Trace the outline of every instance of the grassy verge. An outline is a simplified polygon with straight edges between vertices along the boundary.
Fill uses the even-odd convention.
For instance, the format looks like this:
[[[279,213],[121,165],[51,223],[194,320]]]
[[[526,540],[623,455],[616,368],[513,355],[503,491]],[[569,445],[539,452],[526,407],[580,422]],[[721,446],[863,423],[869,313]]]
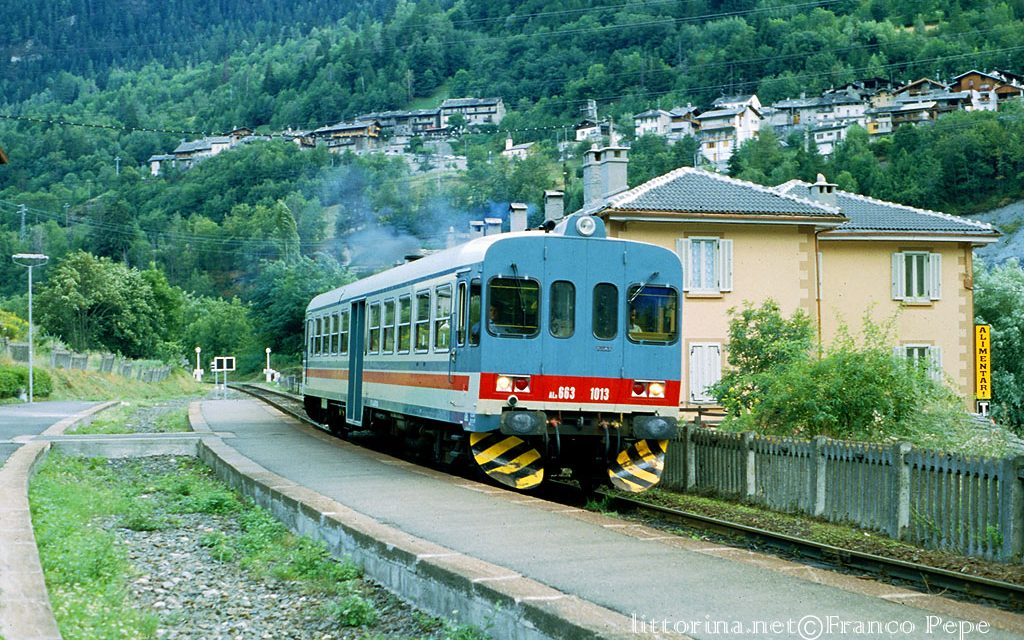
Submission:
[[[285,581],[320,604],[319,616],[343,627],[361,627],[359,637],[386,637],[373,630],[380,617],[380,599],[372,585],[363,581],[360,569],[349,561],[335,562],[322,544],[292,534],[266,511],[243,500],[215,478],[207,467],[192,458],[175,458],[171,468],[164,467],[164,473],[155,474],[141,461],[111,463],[106,460],[75,458],[52,453],[32,481],[30,496],[34,527],[51,599],[62,635],[66,640],[104,638],[150,638],[173,621],[131,603],[130,586],[137,573],[128,561],[124,546],[118,540],[117,529],[140,531],[174,530],[183,514],[202,514],[231,519],[236,525],[229,533],[210,527],[198,541],[214,561],[238,565],[255,579]],[[414,614],[417,637],[457,640],[476,640],[486,637],[473,627],[456,626],[422,614]]]
[[[56,369],[49,369],[53,384],[53,392],[46,400],[97,400],[112,399],[161,400],[188,395],[205,393],[209,388],[195,382],[183,372],[175,371],[163,382],[145,382],[134,379],[128,379],[116,374],[108,374],[91,371]]]
[[[124,434],[137,432],[131,426],[130,422],[145,420],[144,413],[156,410],[160,403],[153,401],[143,401],[139,402],[123,402],[118,406],[103,411],[89,422],[76,427],[68,433],[78,435],[111,434]],[[171,408],[151,418],[151,423],[148,433],[169,433],[190,432],[187,407]]]

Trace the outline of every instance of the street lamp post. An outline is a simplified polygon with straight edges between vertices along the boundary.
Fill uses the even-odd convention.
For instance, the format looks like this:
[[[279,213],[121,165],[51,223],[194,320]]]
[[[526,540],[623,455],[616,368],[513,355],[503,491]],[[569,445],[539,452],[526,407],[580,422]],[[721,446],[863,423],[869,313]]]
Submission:
[[[32,299],[33,291],[32,268],[38,266],[42,266],[48,261],[49,257],[43,254],[26,254],[20,253],[11,256],[15,263],[28,268],[28,354],[29,358],[28,395],[28,402],[33,404],[34,394],[34,357],[33,334],[33,308]]]

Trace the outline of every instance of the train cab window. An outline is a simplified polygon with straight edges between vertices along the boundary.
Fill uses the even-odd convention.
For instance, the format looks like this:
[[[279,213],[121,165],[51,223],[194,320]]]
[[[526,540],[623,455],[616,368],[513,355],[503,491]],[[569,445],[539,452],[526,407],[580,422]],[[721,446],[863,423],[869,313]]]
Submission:
[[[320,356],[323,352],[322,346],[323,344],[323,318],[319,316],[316,320],[316,332],[315,353]]]
[[[347,355],[349,343],[349,324],[350,320],[349,311],[344,311],[340,317],[340,355]]]
[[[388,300],[383,303],[382,348],[382,353],[390,354],[394,352],[395,334],[395,300]]]
[[[407,295],[399,298],[398,305],[398,353],[408,353],[410,349],[411,321],[411,298]]]
[[[678,335],[678,292],[673,288],[661,286],[646,286],[634,285],[628,289],[628,337],[632,342],[655,343],[674,343]]]
[[[479,279],[474,279],[471,283],[468,304],[468,318],[470,326],[469,341],[470,346],[475,346],[479,345],[480,339],[481,315],[481,299],[482,287]]]
[[[379,303],[373,303],[369,305],[369,309],[367,353],[378,353],[380,346],[380,326],[381,316]]]
[[[592,329],[594,337],[604,340],[610,340],[616,337],[618,329],[618,291],[615,285],[608,283],[599,283],[594,288],[593,299]]]
[[[551,313],[549,329],[552,336],[559,338],[569,338],[574,334],[575,324],[575,286],[569,281],[557,281],[551,284],[550,295],[550,305]]]
[[[430,291],[424,291],[416,294],[415,343],[415,347],[417,351],[425,351],[429,349],[430,343]]]
[[[490,280],[488,287],[488,304],[487,327],[488,332],[495,336],[528,337],[536,336],[539,331],[540,302],[540,285],[535,281],[523,278],[496,277]]]
[[[446,351],[450,348],[451,332],[452,298],[452,285],[443,285],[436,288],[434,306],[434,347],[436,351]]]

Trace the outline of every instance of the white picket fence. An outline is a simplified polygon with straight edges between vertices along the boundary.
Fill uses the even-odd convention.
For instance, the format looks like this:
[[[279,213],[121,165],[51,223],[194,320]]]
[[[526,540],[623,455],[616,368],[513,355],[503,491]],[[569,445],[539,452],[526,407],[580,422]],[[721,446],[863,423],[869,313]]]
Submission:
[[[834,522],[849,523],[928,547],[989,559],[1020,562],[1024,553],[1024,455],[1003,459],[974,458],[912,448],[908,443],[886,446],[844,442],[821,437],[809,440],[723,432],[689,425],[681,429],[679,438],[670,442],[662,484],[665,488],[734,497],[781,511],[807,514]]]

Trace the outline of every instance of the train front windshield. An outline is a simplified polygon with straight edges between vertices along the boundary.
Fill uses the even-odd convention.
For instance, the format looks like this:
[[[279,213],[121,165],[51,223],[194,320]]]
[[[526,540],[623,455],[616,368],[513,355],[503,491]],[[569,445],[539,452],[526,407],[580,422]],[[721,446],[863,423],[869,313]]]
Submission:
[[[670,343],[675,341],[678,334],[677,315],[678,293],[667,286],[631,286],[628,292],[629,322],[628,337],[635,342]]]
[[[509,278],[500,277],[491,279],[488,289],[488,306],[487,329],[492,335],[527,337],[538,335],[540,323],[540,285],[536,281],[523,278]]]

